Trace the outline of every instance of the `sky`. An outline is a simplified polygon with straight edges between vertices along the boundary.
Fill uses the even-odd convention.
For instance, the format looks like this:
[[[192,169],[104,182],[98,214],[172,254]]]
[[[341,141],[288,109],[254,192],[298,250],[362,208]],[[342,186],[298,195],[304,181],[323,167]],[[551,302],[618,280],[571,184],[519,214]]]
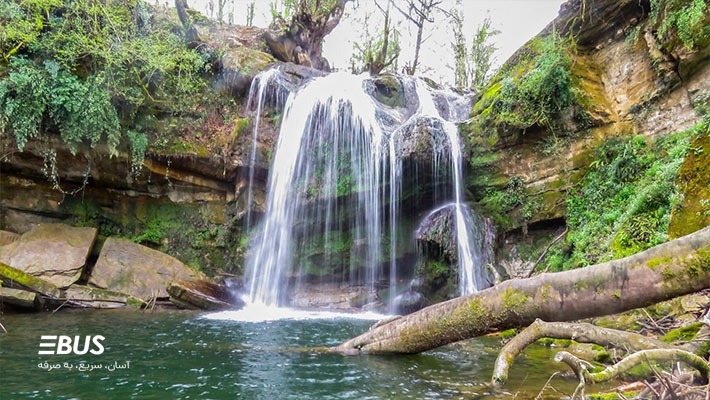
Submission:
[[[445,0],[442,5],[445,10],[451,10],[458,7],[464,13],[464,33],[468,39],[472,38],[478,26],[488,14],[495,28],[502,32],[493,39],[497,47],[496,58],[496,65],[500,65],[520,47],[539,32],[557,16],[560,7],[564,0]],[[329,61],[331,66],[337,69],[349,69],[351,57],[354,51],[354,44],[364,33],[364,15],[371,14],[369,25],[373,31],[382,20],[372,0],[356,0],[347,4],[344,17],[334,31],[326,37],[323,47],[323,54]],[[453,38],[453,26],[443,13],[439,13],[435,15],[435,22],[425,27],[425,36],[427,40],[423,43],[420,58],[420,73],[442,83],[453,84],[453,52],[450,44]],[[247,9],[250,3],[255,3],[254,26],[267,27],[271,20],[270,4],[275,0],[227,0],[225,20],[231,18],[234,24],[246,24]],[[401,44],[400,67],[414,58],[416,31],[414,25],[408,22],[392,8],[393,21],[401,33]],[[210,3],[216,4],[216,0],[188,0],[189,5],[206,15],[210,15]],[[406,4],[405,0],[393,0],[400,4]],[[380,4],[386,4],[386,0],[379,0]],[[216,16],[216,9],[212,14]]]

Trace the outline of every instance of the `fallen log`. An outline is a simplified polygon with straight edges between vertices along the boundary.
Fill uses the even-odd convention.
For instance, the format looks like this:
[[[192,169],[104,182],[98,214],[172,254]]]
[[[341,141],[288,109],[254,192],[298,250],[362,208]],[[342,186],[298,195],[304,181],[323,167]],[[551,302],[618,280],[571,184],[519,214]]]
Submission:
[[[474,294],[461,297],[431,306],[409,315],[383,324],[332,349],[342,354],[415,354],[466,339],[502,330],[528,326],[538,318],[550,322],[569,321],[617,313],[653,304],[710,287],[710,226],[694,233],[657,246],[643,252],[621,259],[574,270],[555,273],[544,273],[531,278],[509,281]]]
[[[567,364],[576,374],[580,382],[571,398],[572,400],[585,399],[584,392],[585,385],[600,383],[616,378],[630,369],[642,363],[659,362],[682,362],[697,370],[700,374],[704,382],[707,383],[710,370],[710,365],[702,358],[692,353],[679,349],[650,349],[639,351],[628,356],[617,363],[599,372],[592,373],[588,370],[584,361],[566,351],[562,351],[556,354],[555,360]]]
[[[581,343],[591,343],[606,347],[612,347],[628,351],[635,351],[664,348],[674,347],[654,338],[645,336],[635,333],[600,327],[587,323],[547,322],[538,319],[508,342],[500,352],[495,363],[492,384],[502,384],[506,382],[508,377],[508,372],[515,358],[529,345],[542,338],[568,339]]]

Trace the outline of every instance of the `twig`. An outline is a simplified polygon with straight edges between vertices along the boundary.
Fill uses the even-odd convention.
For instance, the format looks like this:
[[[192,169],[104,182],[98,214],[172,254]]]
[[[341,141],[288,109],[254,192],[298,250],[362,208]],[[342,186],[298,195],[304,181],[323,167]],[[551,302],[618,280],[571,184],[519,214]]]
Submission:
[[[7,334],[8,332],[7,331],[1,322],[0,323],[0,328],[2,328],[2,330]]]
[[[568,231],[568,227],[566,227],[564,231],[553,240],[545,249],[533,266],[527,277],[531,277],[535,272],[537,267],[542,261],[545,257],[549,251],[551,247],[564,237],[564,235],[566,235]]]
[[[551,387],[549,385],[551,381],[555,376],[559,374],[559,371],[556,371],[551,375],[547,381],[538,394],[535,398],[535,400],[541,400],[544,392],[548,387]]]

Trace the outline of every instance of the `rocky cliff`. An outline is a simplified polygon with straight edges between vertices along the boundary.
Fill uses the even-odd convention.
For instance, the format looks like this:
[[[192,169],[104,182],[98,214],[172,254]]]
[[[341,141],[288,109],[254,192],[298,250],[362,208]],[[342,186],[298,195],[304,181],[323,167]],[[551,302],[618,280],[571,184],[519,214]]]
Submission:
[[[512,275],[527,274],[546,246],[572,222],[570,237],[559,246],[559,253],[573,253],[576,236],[583,228],[573,220],[579,210],[569,208],[577,195],[589,199],[591,175],[602,173],[607,162],[623,161],[619,155],[604,161],[600,152],[609,147],[610,140],[624,142],[633,138],[640,147],[651,147],[658,157],[656,168],[674,163],[672,175],[674,203],[655,208],[659,213],[668,214],[654,229],[666,232],[670,218],[670,237],[690,233],[710,223],[700,204],[707,204],[708,170],[700,166],[703,151],[684,153],[670,161],[667,149],[655,145],[672,135],[697,128],[696,132],[688,134],[685,146],[698,150],[707,139],[707,122],[702,115],[710,93],[710,13],[704,2],[573,0],[562,5],[559,16],[507,61],[488,87],[479,94],[465,132],[471,157],[469,188],[478,205],[507,233],[500,244],[502,261]],[[625,223],[620,216],[608,215],[607,234],[597,237],[598,241],[613,240]],[[637,182],[637,175],[651,173],[651,165],[637,170],[629,169],[624,180]],[[633,206],[628,196],[614,203],[623,215]],[[605,248],[590,258],[614,257]],[[677,169],[684,158],[685,162],[678,176]],[[599,196],[616,196],[616,192]]]

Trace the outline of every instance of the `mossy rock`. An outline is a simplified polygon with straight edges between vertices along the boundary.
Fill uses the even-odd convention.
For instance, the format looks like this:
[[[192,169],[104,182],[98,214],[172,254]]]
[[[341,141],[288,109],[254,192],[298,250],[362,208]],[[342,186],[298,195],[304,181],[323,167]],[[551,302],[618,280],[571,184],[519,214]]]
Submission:
[[[88,227],[74,227],[63,224],[46,223],[38,225],[13,242],[0,247],[0,261],[29,274],[45,280],[60,288],[68,287],[80,278],[85,264],[97,236],[97,229]]]
[[[128,294],[139,299],[147,300],[152,297],[165,298],[169,296],[166,288],[171,281],[176,279],[195,280],[206,280],[204,274],[189,267],[171,256],[138,244],[123,239],[113,238],[108,238],[105,243],[89,280],[89,285]]]
[[[64,298],[72,301],[74,306],[93,308],[114,308],[128,306],[137,308],[141,308],[145,305],[144,301],[127,294],[114,291],[81,285],[74,284],[67,289],[64,294]]]
[[[683,196],[683,201],[680,208],[672,212],[669,228],[669,239],[681,237],[694,232],[710,225],[710,133],[701,133],[699,137],[694,140],[686,157],[679,171],[676,183],[681,189]]]
[[[61,291],[57,287],[50,283],[26,273],[18,269],[12,267],[0,261],[0,281],[2,281],[3,286],[31,291],[52,298],[61,298]]]
[[[661,338],[661,340],[667,343],[687,342],[695,339],[700,329],[704,324],[701,322],[697,322],[668,332],[668,333]]]
[[[375,87],[374,96],[380,103],[392,107],[406,107],[406,100],[404,94],[404,89],[399,79],[392,75],[386,74],[377,77],[374,82]]]
[[[38,298],[36,293],[29,291],[4,287],[0,287],[0,305],[4,304],[8,304],[16,307],[28,309],[32,309],[37,307]]]

